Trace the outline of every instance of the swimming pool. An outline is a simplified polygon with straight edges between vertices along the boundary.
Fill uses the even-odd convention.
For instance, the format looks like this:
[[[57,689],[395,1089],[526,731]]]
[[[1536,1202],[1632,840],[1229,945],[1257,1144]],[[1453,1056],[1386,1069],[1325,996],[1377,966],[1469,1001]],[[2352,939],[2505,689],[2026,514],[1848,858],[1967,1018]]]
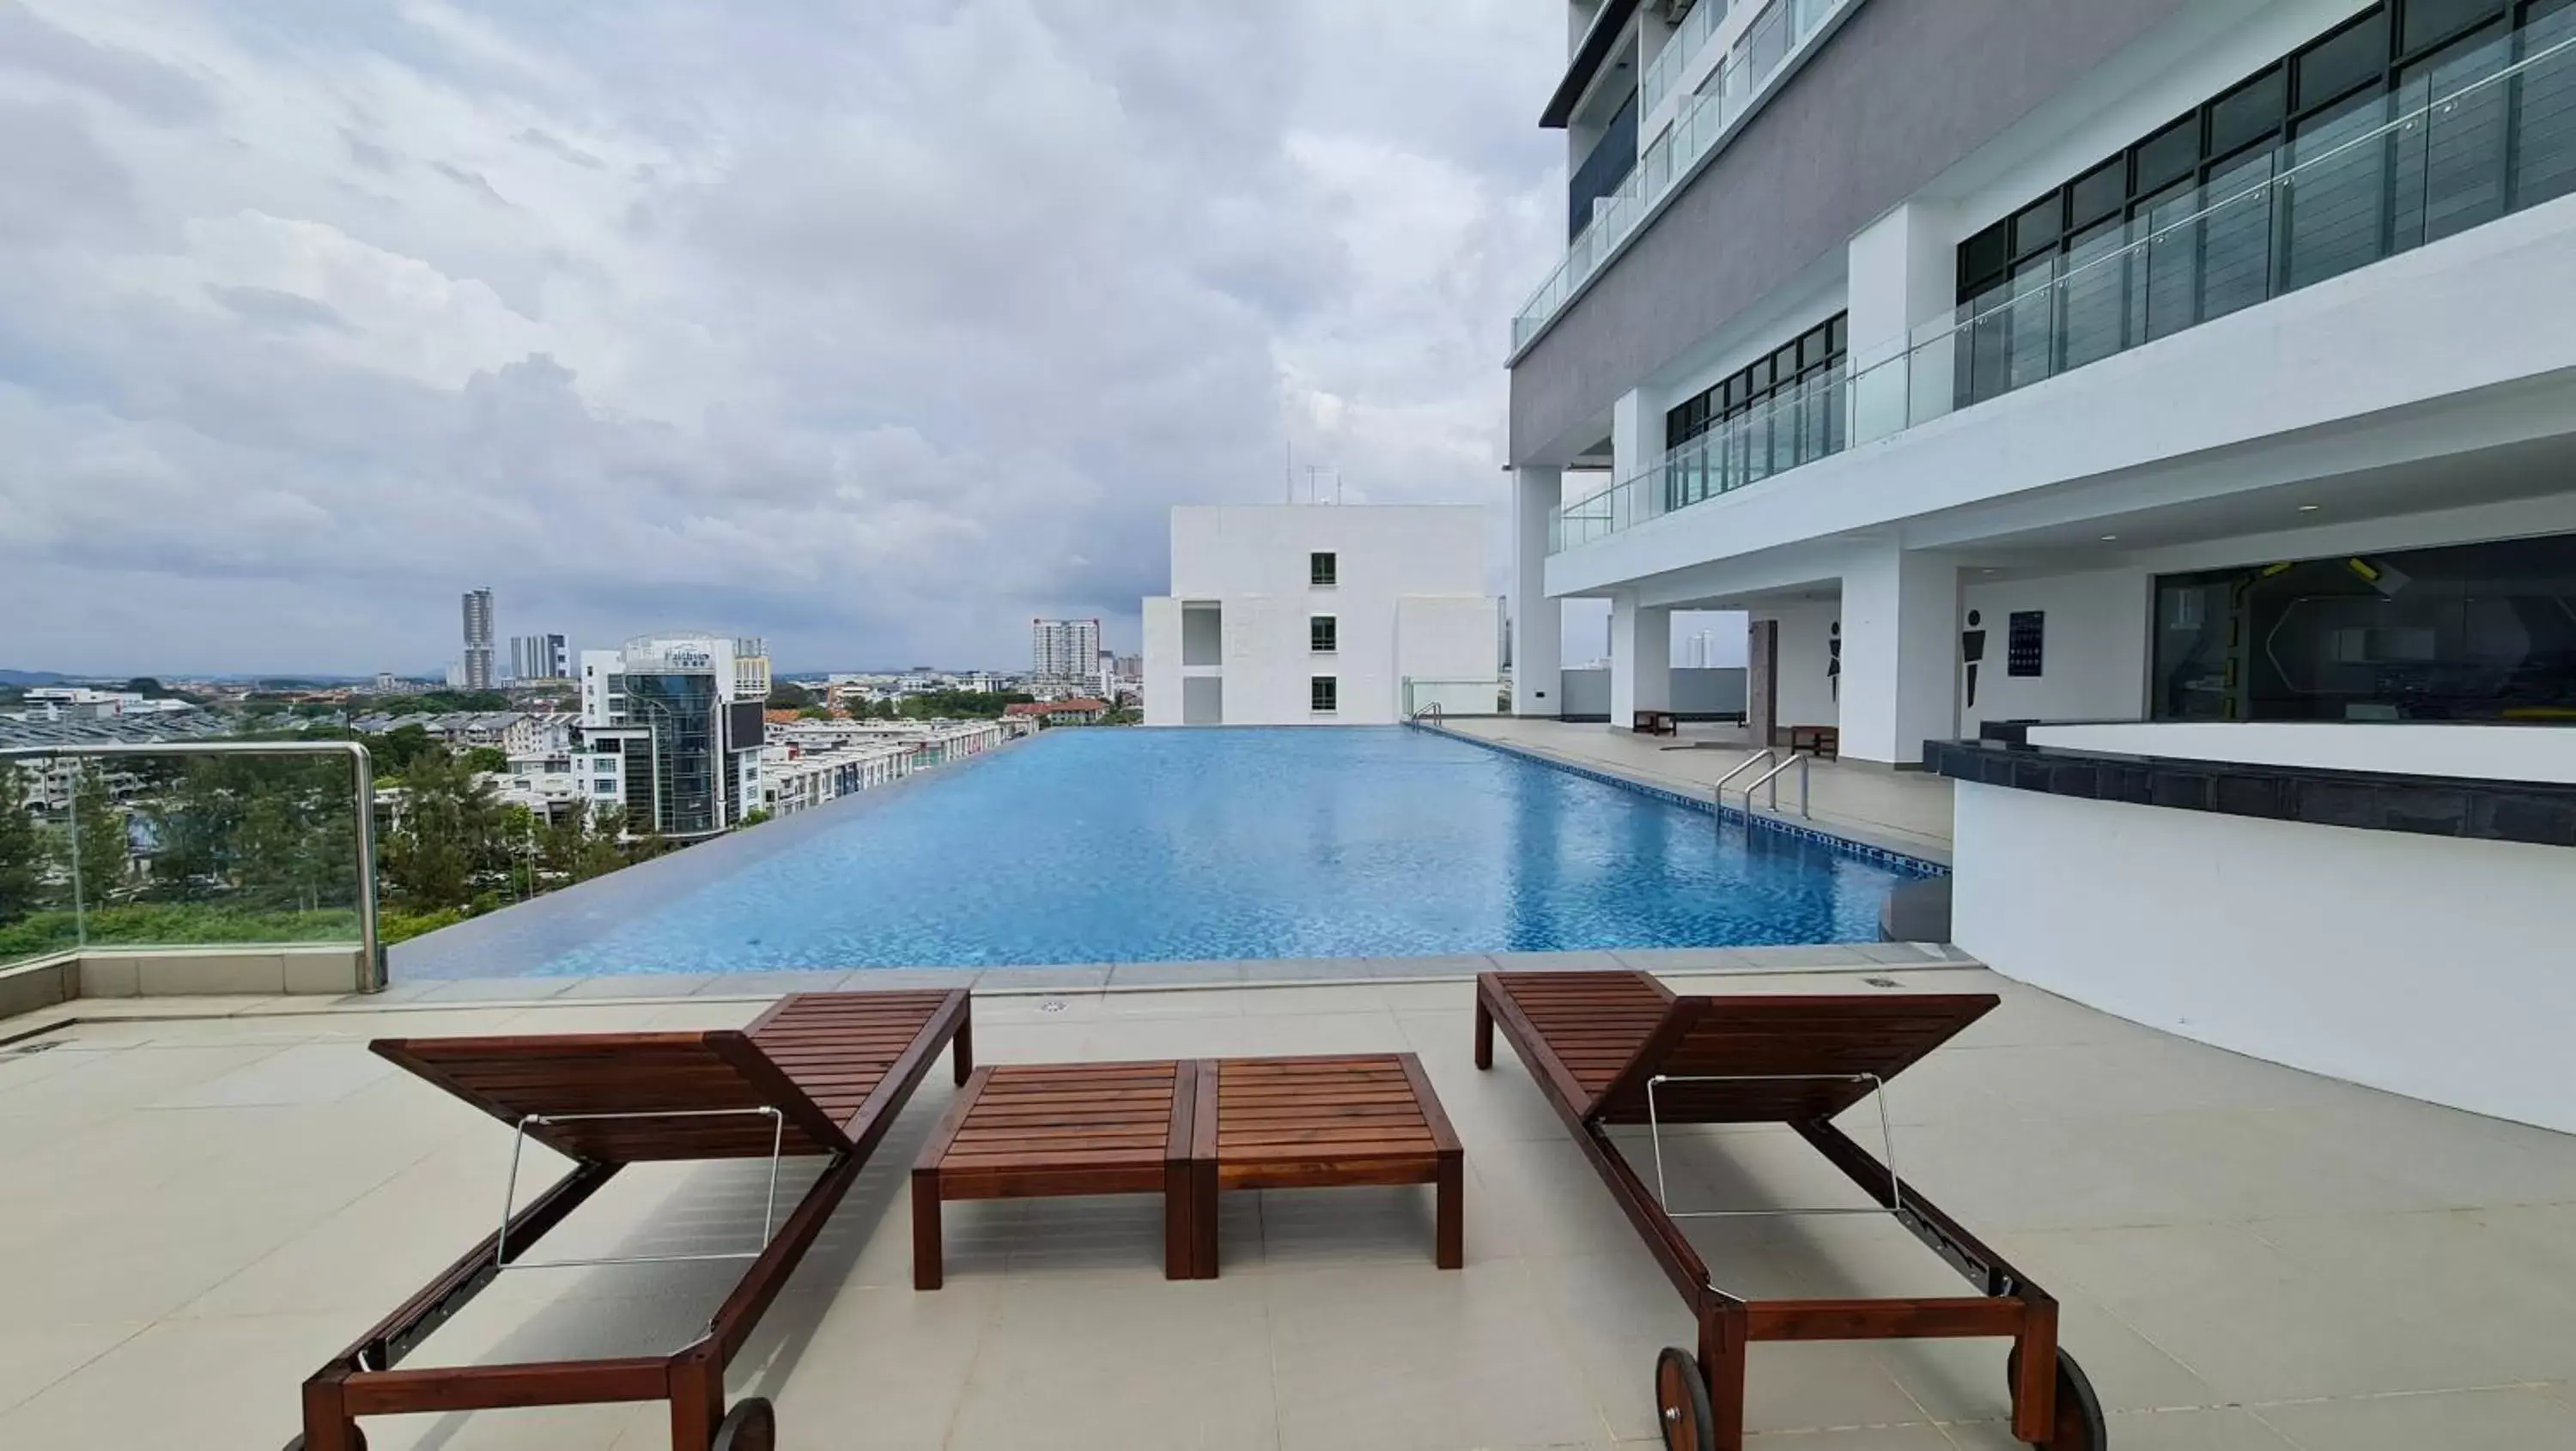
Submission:
[[[1405,955],[1632,947],[1756,945],[1870,940],[1897,870],[1782,833],[1730,824],[1654,797],[1428,732],[1396,728],[1068,730],[678,853],[396,948],[396,976],[553,975]]]

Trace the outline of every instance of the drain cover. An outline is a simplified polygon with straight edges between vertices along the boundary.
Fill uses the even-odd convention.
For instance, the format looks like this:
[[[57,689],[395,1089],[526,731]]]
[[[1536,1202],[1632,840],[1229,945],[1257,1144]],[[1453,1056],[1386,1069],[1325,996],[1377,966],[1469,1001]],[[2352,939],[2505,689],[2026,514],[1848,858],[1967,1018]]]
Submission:
[[[1894,979],[1881,976],[1864,977],[1863,982],[1867,985],[1880,988],[1897,988],[1902,985]]]

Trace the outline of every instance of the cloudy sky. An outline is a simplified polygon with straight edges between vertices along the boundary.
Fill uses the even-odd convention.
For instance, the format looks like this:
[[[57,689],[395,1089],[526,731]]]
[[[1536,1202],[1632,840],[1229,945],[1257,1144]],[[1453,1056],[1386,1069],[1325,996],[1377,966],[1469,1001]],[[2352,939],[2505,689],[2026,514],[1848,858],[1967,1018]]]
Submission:
[[[1163,587],[1169,504],[1281,497],[1283,456],[1338,469],[1347,499],[1489,504],[1500,588],[1505,319],[1561,245],[1563,140],[1533,124],[1562,53],[1564,11],[1550,0],[1307,0],[1215,5],[1186,0],[762,0],[487,0],[0,0],[0,666],[85,672],[432,669],[457,653],[459,591],[493,585],[503,634],[560,629],[582,645],[675,625],[765,634],[783,667],[1024,661],[1030,615],[1104,615],[1113,645],[1134,649],[1138,597]]]

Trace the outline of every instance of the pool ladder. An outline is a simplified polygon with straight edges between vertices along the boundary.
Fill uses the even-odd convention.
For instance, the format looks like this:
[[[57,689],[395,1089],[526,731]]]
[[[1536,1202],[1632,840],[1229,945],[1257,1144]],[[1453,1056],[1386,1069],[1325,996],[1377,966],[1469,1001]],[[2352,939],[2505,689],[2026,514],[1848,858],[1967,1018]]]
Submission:
[[[1769,790],[1769,809],[1775,815],[1779,813],[1779,778],[1794,765],[1798,772],[1798,817],[1810,820],[1810,754],[1791,750],[1784,756],[1777,750],[1766,747],[1722,776],[1713,787],[1714,800],[1722,809],[1728,785],[1747,772],[1768,764],[1770,769],[1743,788],[1745,812],[1750,815],[1753,809],[1753,794],[1767,786]]]

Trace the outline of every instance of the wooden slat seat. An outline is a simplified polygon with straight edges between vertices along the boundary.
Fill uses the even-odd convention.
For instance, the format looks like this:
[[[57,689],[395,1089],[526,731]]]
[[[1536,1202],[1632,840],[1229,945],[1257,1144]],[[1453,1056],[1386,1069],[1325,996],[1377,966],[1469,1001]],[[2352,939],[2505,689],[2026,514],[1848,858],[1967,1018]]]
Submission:
[[[1200,1064],[1193,1167],[1199,1185],[1198,1252],[1201,1273],[1214,1277],[1218,1259],[1216,1195],[1225,1190],[1420,1184],[1435,1185],[1435,1264],[1453,1270],[1463,1263],[1463,1150],[1415,1054],[1208,1059]]]
[[[1194,1278],[1194,1201],[1188,1176],[1198,1068],[1194,1061],[987,1066],[976,1070],[918,1158],[913,1176],[915,1284],[926,1291],[944,1283],[941,1204],[953,1200],[1161,1192],[1165,1198],[1167,1278]]]
[[[1651,975],[1643,973],[1525,972],[1485,974],[1480,979],[1480,994],[1487,984],[1512,1002],[1536,1033],[1533,1043],[1543,1061],[1535,1067],[1548,1074],[1565,1096],[1586,1106],[1616,1080],[1663,1021],[1675,996]]]

